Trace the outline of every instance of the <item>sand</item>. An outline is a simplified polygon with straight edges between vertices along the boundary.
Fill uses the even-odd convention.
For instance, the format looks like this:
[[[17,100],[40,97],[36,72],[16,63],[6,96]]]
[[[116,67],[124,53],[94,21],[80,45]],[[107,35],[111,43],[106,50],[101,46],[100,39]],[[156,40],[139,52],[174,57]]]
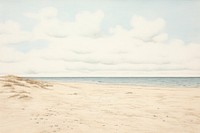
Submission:
[[[200,133],[200,89],[194,88],[171,88],[149,87],[127,86],[95,84],[79,83],[72,83],[46,82],[30,80],[14,76],[0,77],[0,133],[95,133],[173,133]]]

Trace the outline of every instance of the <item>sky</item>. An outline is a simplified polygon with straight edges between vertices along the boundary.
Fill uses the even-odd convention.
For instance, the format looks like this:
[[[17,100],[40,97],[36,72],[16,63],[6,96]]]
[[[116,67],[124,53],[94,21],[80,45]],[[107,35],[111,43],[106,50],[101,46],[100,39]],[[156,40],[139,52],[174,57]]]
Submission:
[[[200,77],[200,0],[117,0],[25,0],[0,0],[0,75],[12,74],[22,76],[42,76],[89,77],[93,76],[118,77],[185,77]]]

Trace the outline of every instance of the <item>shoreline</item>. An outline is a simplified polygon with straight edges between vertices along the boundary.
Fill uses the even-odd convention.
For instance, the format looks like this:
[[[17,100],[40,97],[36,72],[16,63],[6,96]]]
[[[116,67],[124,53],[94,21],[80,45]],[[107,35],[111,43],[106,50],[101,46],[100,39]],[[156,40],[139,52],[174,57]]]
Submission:
[[[196,89],[194,88],[200,89],[200,83],[199,85],[200,79],[199,77],[196,77],[172,77],[172,79],[176,79],[177,80],[174,81],[169,81],[165,80],[155,81],[156,78],[157,80],[159,77],[105,77],[107,79],[105,80],[104,77],[32,77],[33,78],[26,77],[26,78],[34,80],[45,81],[45,82],[64,83],[77,83],[90,84],[109,85],[121,86],[138,87],[142,87],[146,88],[150,87],[159,88],[172,88],[176,89],[177,88],[183,88],[185,89],[190,88]],[[191,81],[182,81],[179,79],[186,79],[188,78],[193,78],[198,79],[197,81],[193,81],[193,83],[191,83],[192,79]],[[120,79],[122,78],[123,81],[122,81],[116,82],[118,81],[111,82],[110,80],[118,80]],[[169,79],[170,77],[161,77],[164,79]],[[131,80],[124,80],[124,78],[126,79],[127,78],[129,79],[134,78]],[[154,79],[153,81],[148,81],[148,79],[152,80],[152,78]],[[139,82],[137,82],[138,78],[139,78]],[[146,80],[143,80],[146,79],[147,78],[147,82]],[[141,78],[142,80],[140,80]],[[136,83],[135,81],[136,79]]]
[[[198,133],[200,130],[200,88],[183,88],[185,89],[177,88],[145,87],[141,87],[120,85],[105,85],[99,84],[77,83],[51,82],[47,82],[22,78],[13,76],[8,76],[6,77],[0,77],[0,100],[2,101],[0,104],[0,132],[7,133],[55,133],[64,133],[68,132],[73,133],[86,132],[90,133],[94,132],[103,133],[117,132],[122,133],[126,132],[129,133],[135,132],[140,133],[168,133],[172,131],[178,133]]]

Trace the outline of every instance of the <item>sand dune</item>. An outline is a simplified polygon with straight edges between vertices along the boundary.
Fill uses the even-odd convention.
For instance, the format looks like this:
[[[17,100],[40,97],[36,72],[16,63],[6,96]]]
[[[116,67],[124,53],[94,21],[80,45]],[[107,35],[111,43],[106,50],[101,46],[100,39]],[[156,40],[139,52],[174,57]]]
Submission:
[[[130,86],[108,85],[77,83],[58,83],[38,81],[13,76],[0,77],[0,133],[87,133],[91,132],[102,133],[159,133],[200,133],[200,90],[193,88],[172,88],[138,87]]]

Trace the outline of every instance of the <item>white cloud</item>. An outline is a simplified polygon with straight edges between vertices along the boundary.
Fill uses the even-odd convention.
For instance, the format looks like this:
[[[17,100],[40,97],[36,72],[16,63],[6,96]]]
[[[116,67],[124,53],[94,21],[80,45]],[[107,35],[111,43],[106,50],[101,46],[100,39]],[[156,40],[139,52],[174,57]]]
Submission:
[[[140,16],[134,16],[132,19],[130,25],[131,23],[132,28],[129,30],[124,29],[124,28],[119,25],[114,28],[112,28],[111,27],[110,32],[119,36],[126,36],[131,37],[145,41],[151,41],[153,40],[159,42],[165,41],[169,38],[168,37],[167,33],[164,33],[165,25],[165,21],[163,19],[159,18],[155,20],[147,20],[144,18]]]
[[[166,33],[162,33],[152,38],[152,40],[158,42],[162,42],[167,41],[168,37],[168,34]]]
[[[64,38],[70,36],[83,36],[94,37],[98,36],[99,33],[100,35],[101,26],[101,22],[104,16],[104,13],[101,11],[100,10],[93,13],[86,11],[81,12],[76,15],[74,21],[64,20],[66,21],[59,20],[57,17],[57,9],[53,8],[54,7],[51,7],[43,9],[37,13],[26,13],[25,15],[31,18],[38,20],[39,22],[35,28],[34,29],[34,34],[36,38],[37,39],[46,38],[48,39],[52,37],[57,38]]]
[[[39,21],[32,31],[35,40],[40,39],[46,40],[49,44],[48,47],[41,49],[34,49],[29,52],[23,54],[16,50],[11,48],[5,47],[0,50],[0,67],[1,73],[10,73],[26,75],[45,76],[127,76],[200,76],[200,44],[191,43],[187,44],[181,40],[168,38],[168,34],[165,31],[166,22],[161,18],[153,20],[148,20],[139,16],[134,16],[130,23],[132,27],[131,29],[126,29],[119,25],[110,29],[110,34],[106,36],[105,35],[97,37],[94,36],[101,33],[101,24],[104,14],[102,11],[90,12],[85,11],[77,14],[73,22],[66,20],[64,21],[57,18],[57,10],[51,7],[43,9],[37,13],[28,14],[26,15]],[[16,33],[23,33],[18,26],[13,27]],[[8,56],[5,54],[10,53]]]
[[[21,61],[23,59],[24,55],[23,53],[19,52],[12,48],[4,46],[1,46],[0,51],[0,62],[9,63],[17,63]]]
[[[165,27],[165,21],[161,18],[159,18],[155,20],[151,21],[147,20],[144,18],[140,16],[134,16],[131,22],[131,24],[133,28],[133,29],[132,33],[134,37],[137,37],[141,39],[145,39],[145,40],[150,38],[156,35],[157,35],[162,32]]]
[[[24,41],[29,40],[31,36],[30,37],[30,33],[23,31],[20,29],[20,25],[18,23],[11,21],[7,21],[3,23],[0,23],[0,45],[4,45],[12,43],[16,43]]]

